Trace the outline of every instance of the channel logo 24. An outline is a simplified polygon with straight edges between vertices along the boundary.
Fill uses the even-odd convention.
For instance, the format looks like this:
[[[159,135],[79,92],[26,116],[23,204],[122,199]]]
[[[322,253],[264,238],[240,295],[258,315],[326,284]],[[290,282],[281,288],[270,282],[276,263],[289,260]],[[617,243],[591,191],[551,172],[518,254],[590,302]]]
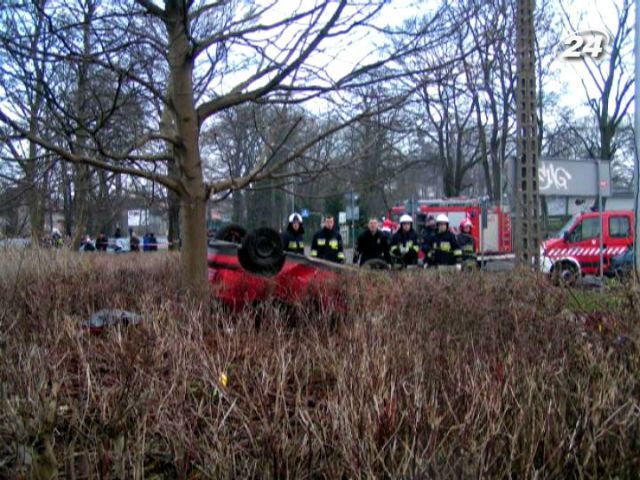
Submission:
[[[563,40],[564,49],[561,51],[560,58],[566,60],[573,60],[582,59],[589,57],[596,61],[600,61],[608,51],[610,39],[608,34],[602,31],[594,30],[584,30],[586,31],[575,32],[571,34]]]

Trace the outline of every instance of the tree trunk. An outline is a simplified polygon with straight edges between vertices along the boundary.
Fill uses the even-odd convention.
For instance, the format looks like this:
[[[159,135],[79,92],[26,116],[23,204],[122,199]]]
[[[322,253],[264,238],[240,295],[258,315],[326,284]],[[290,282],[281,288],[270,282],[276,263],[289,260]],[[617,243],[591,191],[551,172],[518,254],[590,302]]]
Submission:
[[[180,242],[180,197],[174,192],[170,190],[167,192],[168,212],[168,232],[169,248],[172,250],[177,250]],[[172,176],[178,176],[179,174],[176,164],[175,156],[172,156],[167,165],[168,174]]]
[[[75,192],[73,204],[74,217],[75,219],[72,231],[72,247],[74,250],[78,249],[81,243],[83,235],[87,234],[87,229],[89,201],[90,177],[89,167],[86,165],[75,165],[75,176],[74,180]]]
[[[499,158],[496,158],[496,160],[493,164],[492,175],[493,176],[492,183],[492,200],[495,202],[501,202],[502,196],[502,171],[503,167]]]
[[[40,184],[44,185],[41,179],[37,178],[38,171],[36,158],[38,151],[36,143],[31,141],[29,144],[29,156],[24,167],[27,188],[26,197],[31,230],[31,236],[33,244],[37,244],[41,241],[44,227],[44,218],[43,197],[47,194],[41,191]],[[40,86],[43,81],[43,68],[38,62],[36,54],[40,40],[42,27],[42,22],[44,18],[43,12],[44,10],[41,2],[36,2],[38,11],[34,34],[31,45],[31,57],[33,58],[36,80],[39,84],[30,106],[29,133],[35,136],[38,132],[38,122],[42,107],[43,101],[42,91]]]
[[[243,200],[244,192],[240,191],[234,191],[232,195],[232,222],[239,224],[246,224],[246,219],[244,215],[244,204]]]
[[[207,244],[205,215],[209,191],[204,181],[199,145],[200,126],[195,104],[195,98],[193,86],[193,75],[194,61],[191,55],[191,44],[186,28],[188,24],[183,2],[176,0],[166,0],[166,26],[169,37],[170,96],[174,112],[175,125],[180,144],[174,148],[175,157],[180,171],[182,188],[179,193],[181,201],[181,231],[182,237],[181,260],[181,277],[184,287],[192,293],[198,293],[206,290],[207,272],[206,256],[207,252]]]
[[[107,177],[107,171],[98,171],[98,191],[96,195],[93,211],[93,216],[95,220],[93,227],[97,230],[94,234],[103,231],[109,235],[113,230],[113,214],[109,205],[109,197]]]
[[[455,185],[454,179],[451,171],[447,168],[443,175],[443,190],[445,198],[451,198],[456,196]]]
[[[78,75],[78,89],[76,99],[76,110],[78,117],[81,121],[76,137],[79,153],[85,155],[89,137],[85,124],[87,119],[85,101],[87,97],[91,48],[91,37],[90,28],[97,5],[92,1],[86,3],[87,9],[84,14],[83,29],[83,60],[80,65]],[[75,167],[75,192],[74,203],[75,225],[72,238],[72,248],[75,250],[79,248],[82,238],[86,234],[89,204],[89,195],[91,175],[90,167],[81,163]]]
[[[207,268],[206,257],[207,253],[206,232],[206,209],[207,201],[201,198],[181,198],[181,204],[180,213],[182,237],[181,254],[181,270],[184,286],[188,288],[191,292],[202,292],[206,288]]]
[[[62,181],[61,186],[63,194],[64,227],[65,234],[70,235],[73,224],[73,207],[71,189],[71,180],[70,175],[67,169],[67,164],[64,162],[60,162],[61,174]],[[53,225],[53,221],[51,221],[51,229],[57,226]]]
[[[26,160],[25,171],[26,199],[32,240],[33,244],[37,244],[41,242],[44,226],[44,218],[41,200],[40,190],[37,177],[36,162],[36,147],[34,143],[30,141],[29,148],[29,159]]]

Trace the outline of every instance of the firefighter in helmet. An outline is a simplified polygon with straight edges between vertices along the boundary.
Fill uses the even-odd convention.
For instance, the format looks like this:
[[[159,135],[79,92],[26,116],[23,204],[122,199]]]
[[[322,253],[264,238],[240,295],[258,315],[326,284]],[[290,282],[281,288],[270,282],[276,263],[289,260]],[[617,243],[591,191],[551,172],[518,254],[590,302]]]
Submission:
[[[337,263],[345,263],[342,238],[340,234],[335,228],[335,221],[333,215],[326,215],[323,228],[316,232],[313,238],[311,248],[311,257],[322,259]]]
[[[472,234],[473,226],[472,221],[468,218],[464,218],[461,222],[459,226],[459,233],[457,237],[458,243],[461,249],[463,254],[463,258],[470,256],[475,254],[475,240]]]
[[[436,218],[436,225],[437,229],[436,233],[431,239],[428,246],[428,263],[432,266],[449,266],[459,264],[462,259],[462,252],[455,235],[449,230],[449,220],[447,214],[439,214]]]
[[[284,251],[304,255],[304,232],[302,216],[298,213],[293,212],[290,216],[289,215],[287,228],[282,235],[282,242]]]
[[[405,265],[416,265],[418,262],[418,253],[420,249],[418,236],[416,232],[413,228],[413,220],[410,215],[404,214],[399,219],[400,226],[397,232],[392,236],[390,253],[396,258],[401,259]]]
[[[465,217],[461,222],[459,226],[459,233],[457,237],[458,244],[462,252],[462,258],[463,266],[474,267],[476,263],[476,247],[475,240],[472,234],[473,224],[469,218]]]

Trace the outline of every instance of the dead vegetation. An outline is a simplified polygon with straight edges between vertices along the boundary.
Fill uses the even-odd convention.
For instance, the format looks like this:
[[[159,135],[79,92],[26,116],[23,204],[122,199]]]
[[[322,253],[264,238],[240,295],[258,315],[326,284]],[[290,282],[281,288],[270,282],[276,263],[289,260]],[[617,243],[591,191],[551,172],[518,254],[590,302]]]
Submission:
[[[2,252],[0,263],[0,477],[63,478],[486,478],[632,478],[640,469],[640,403],[638,297],[629,288],[607,292],[608,311],[581,310],[566,290],[554,289],[537,276],[491,275],[370,274],[345,281],[349,306],[333,329],[327,321],[330,312],[299,306],[294,326],[286,317],[293,313],[273,303],[233,317],[210,299],[201,302],[181,300],[177,287],[178,258],[166,255],[81,256],[60,252]],[[145,323],[94,335],[79,327],[89,314],[104,307],[142,312]]]

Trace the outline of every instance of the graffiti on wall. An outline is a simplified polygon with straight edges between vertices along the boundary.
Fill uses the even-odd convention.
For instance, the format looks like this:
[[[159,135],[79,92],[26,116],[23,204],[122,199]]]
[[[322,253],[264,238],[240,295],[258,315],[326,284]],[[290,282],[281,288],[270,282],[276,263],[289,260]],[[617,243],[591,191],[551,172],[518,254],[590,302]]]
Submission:
[[[551,189],[568,191],[569,187],[569,182],[572,178],[571,173],[563,167],[554,165],[552,162],[545,162],[540,165],[538,170],[539,182],[539,188],[541,192],[543,192]]]

